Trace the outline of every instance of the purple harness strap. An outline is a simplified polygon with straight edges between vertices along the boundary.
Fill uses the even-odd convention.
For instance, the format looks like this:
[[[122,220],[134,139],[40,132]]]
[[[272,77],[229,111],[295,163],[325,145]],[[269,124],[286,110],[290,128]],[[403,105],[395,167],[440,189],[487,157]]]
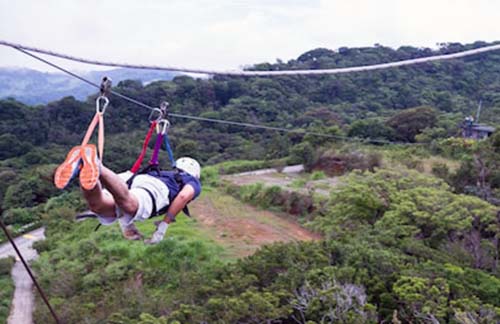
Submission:
[[[160,131],[157,136],[153,153],[151,159],[149,163],[151,165],[157,165],[159,164],[158,159],[159,152],[162,144],[162,140],[163,136]]]

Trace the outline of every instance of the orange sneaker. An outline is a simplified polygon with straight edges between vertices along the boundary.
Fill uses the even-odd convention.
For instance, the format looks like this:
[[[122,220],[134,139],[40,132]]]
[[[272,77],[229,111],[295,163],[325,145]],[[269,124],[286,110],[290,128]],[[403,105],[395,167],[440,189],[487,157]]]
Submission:
[[[82,167],[80,171],[80,183],[81,187],[85,190],[92,190],[96,185],[99,177],[100,171],[100,163],[97,154],[96,146],[92,144],[88,144],[82,148],[81,153]]]
[[[56,170],[54,177],[54,183],[57,188],[62,189],[66,188],[74,177],[78,174],[80,168],[81,162],[81,146],[76,146],[71,149],[67,155],[65,160]]]

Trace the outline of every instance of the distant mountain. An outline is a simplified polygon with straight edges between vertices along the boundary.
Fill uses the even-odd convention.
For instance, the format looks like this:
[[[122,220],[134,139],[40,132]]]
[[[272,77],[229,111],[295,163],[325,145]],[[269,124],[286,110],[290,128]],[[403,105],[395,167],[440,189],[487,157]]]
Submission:
[[[10,97],[29,105],[44,104],[68,96],[73,96],[79,100],[83,100],[88,96],[96,92],[95,88],[86,84],[79,80],[67,75],[60,73],[51,73],[22,68],[0,68],[0,99]],[[127,80],[138,80],[146,84],[159,80],[170,80],[180,73],[157,71],[140,70],[128,69],[114,69],[112,70],[102,71],[80,72],[78,74],[98,84],[99,84],[103,76],[109,76],[113,81],[113,85],[117,85],[120,81]]]

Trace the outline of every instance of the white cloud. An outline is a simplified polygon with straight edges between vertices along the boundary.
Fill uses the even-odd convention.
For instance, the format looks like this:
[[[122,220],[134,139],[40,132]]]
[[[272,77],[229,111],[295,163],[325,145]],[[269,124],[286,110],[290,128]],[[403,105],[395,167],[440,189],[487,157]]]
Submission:
[[[54,50],[78,56],[113,61],[126,61],[134,63],[225,69],[233,69],[246,64],[275,60],[279,58],[286,60],[294,58],[304,52],[317,47],[337,48],[341,46],[370,46],[376,43],[394,47],[403,45],[424,46],[433,46],[438,42],[456,41],[464,43],[480,40],[491,41],[500,39],[500,27],[497,23],[497,16],[500,11],[500,2],[485,0],[411,0],[343,0],[287,0],[239,0],[199,1],[123,0],[60,1],[54,0],[0,0],[0,39]],[[0,66],[24,66],[47,70],[45,66],[11,49],[0,48]],[[87,69],[94,68],[84,65],[64,62],[65,67]]]

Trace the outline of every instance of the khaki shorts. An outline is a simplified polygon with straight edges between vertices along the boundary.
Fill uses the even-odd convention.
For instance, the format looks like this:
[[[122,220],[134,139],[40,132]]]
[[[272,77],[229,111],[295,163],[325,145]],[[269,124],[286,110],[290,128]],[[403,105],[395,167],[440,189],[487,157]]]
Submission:
[[[116,205],[115,217],[109,217],[98,215],[99,222],[104,225],[110,225],[119,219],[121,224],[126,226],[136,221],[143,221],[149,218],[153,210],[153,204],[151,196],[155,199],[157,211],[169,205],[169,189],[161,180],[149,175],[137,175],[134,180],[130,189],[130,193],[138,200],[138,209],[134,216],[124,212]],[[129,171],[117,175],[125,182],[134,174]],[[104,189],[102,194],[112,196],[108,190]]]

